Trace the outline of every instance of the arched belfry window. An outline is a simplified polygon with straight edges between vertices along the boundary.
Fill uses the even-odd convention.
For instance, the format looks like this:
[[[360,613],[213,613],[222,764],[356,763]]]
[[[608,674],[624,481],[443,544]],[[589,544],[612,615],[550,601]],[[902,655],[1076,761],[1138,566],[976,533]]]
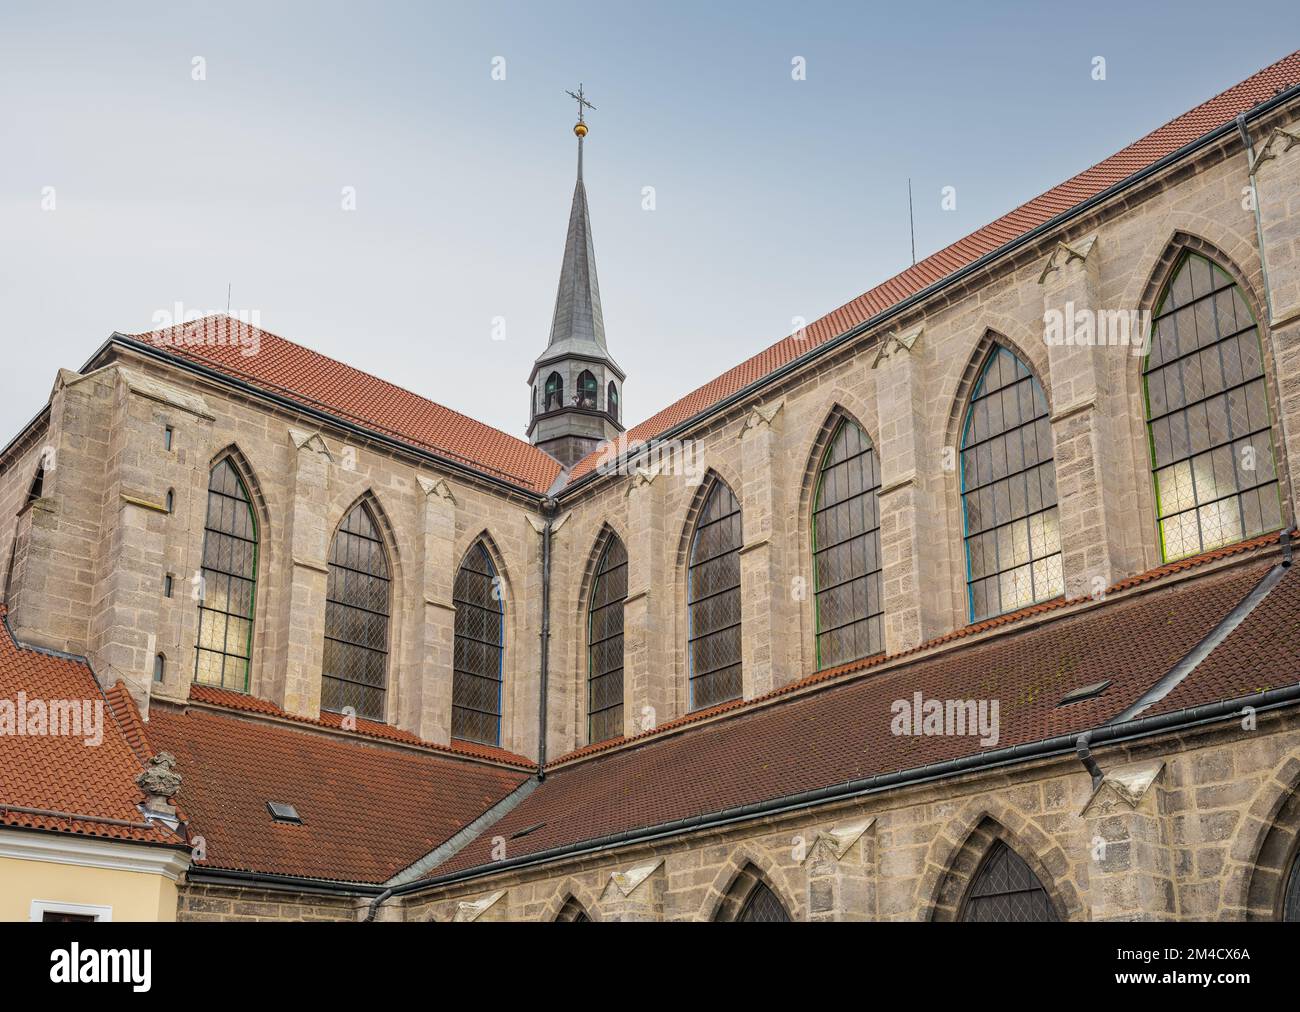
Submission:
[[[329,558],[321,703],[322,710],[339,712],[350,706],[359,717],[384,721],[390,602],[390,574],[386,555],[374,516],[364,501],[352,509],[334,535]]]
[[[597,406],[597,399],[598,383],[595,377],[590,371],[585,370],[578,376],[577,385],[578,407],[595,410]]]
[[[598,562],[591,593],[588,629],[589,660],[588,697],[589,742],[595,743],[623,735],[624,609],[627,593],[627,552],[621,540],[611,534]]]
[[[500,581],[486,548],[480,541],[470,549],[460,567],[454,583],[455,628],[453,672],[452,738],[492,745],[499,745],[502,705],[504,616]]]
[[[817,484],[812,523],[818,668],[826,668],[879,653],[883,650],[881,567],[878,494],[880,483],[879,463],[871,442],[858,425],[846,418],[839,421],[822,459]]]
[[[196,657],[195,682],[241,691],[248,691],[258,554],[258,526],[247,489],[228,456],[216,464],[210,474],[201,572],[200,615]]]
[[[1156,308],[1151,345],[1143,375],[1157,515],[1163,560],[1174,560],[1282,527],[1281,498],[1273,446],[1261,340],[1256,321],[1239,288],[1223,270],[1202,255],[1185,252]]]
[[[620,417],[619,393],[616,385],[614,381],[610,381],[607,390],[607,410],[609,415],[617,422]]]
[[[742,694],[740,556],[742,541],[742,519],[740,506],[729,485],[712,475],[697,521],[691,544],[688,573],[689,627],[690,703],[692,709],[699,709],[737,698]]]
[[[543,411],[557,410],[563,407],[563,379],[558,372],[552,372],[546,379],[544,390],[544,400]]]
[[[1040,384],[1024,363],[1006,347],[994,344],[976,380],[962,430],[960,463],[970,620],[977,621],[1061,595],[1063,585],[1052,433],[1047,402]]]
[[[1025,861],[1000,839],[993,845],[972,881],[963,905],[960,920],[972,922],[1047,922],[1059,919],[1051,901],[1042,883]]]

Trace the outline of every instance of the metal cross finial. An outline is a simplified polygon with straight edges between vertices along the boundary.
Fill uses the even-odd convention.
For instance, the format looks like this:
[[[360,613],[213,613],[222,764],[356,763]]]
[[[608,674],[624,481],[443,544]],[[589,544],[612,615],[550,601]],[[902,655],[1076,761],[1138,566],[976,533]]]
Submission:
[[[566,94],[573,98],[577,101],[579,110],[579,123],[584,122],[584,107],[595,110],[594,105],[587,101],[584,94],[582,84],[580,83],[578,91],[576,92],[566,90]]]

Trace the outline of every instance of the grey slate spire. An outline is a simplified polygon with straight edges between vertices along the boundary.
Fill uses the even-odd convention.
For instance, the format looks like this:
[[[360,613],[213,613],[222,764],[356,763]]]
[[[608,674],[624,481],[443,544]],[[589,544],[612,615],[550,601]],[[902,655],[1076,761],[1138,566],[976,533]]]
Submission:
[[[578,93],[568,93],[579,102],[579,120],[573,129],[578,139],[578,164],[558,287],[548,344],[534,364],[528,380],[532,391],[528,433],[533,442],[568,467],[600,444],[622,432],[621,398],[624,373],[610,355],[606,339],[586,190],[583,175],[584,140],[588,130],[583,115],[584,108],[595,108],[585,101],[580,88]]]
[[[575,353],[608,357],[588,204],[583,175],[583,138],[578,139],[578,167],[548,348],[541,359],[553,359],[560,355]]]

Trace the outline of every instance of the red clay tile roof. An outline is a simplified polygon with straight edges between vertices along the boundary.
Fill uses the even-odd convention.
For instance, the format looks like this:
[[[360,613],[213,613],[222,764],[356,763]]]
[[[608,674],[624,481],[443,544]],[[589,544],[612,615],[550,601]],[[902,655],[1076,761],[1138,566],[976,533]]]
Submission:
[[[1088,729],[1113,719],[1185,656],[1248,594],[1276,560],[1251,559],[1218,571],[1104,602],[1004,636],[982,640],[896,667],[866,670],[862,676],[756,708],[743,707],[725,717],[552,769],[537,790],[481,837],[432,873],[436,876],[490,864],[491,837],[506,837],[511,859],[579,842],[722,811],[876,775],[895,772]],[[893,735],[893,701],[911,700],[917,691],[926,699],[998,699],[1001,735],[995,746],[981,746],[977,737]],[[1101,696],[1062,707],[1057,705],[1066,692],[1107,678],[1113,683]],[[1287,601],[1284,611],[1292,625],[1297,621],[1297,601]],[[511,836],[527,826],[536,828],[516,839]]]
[[[1210,703],[1233,699],[1300,681],[1300,568],[1293,565],[1286,571],[1281,580],[1234,631],[1206,658],[1195,668],[1192,674],[1165,697],[1139,715],[1145,717]]]
[[[424,450],[432,451],[481,472],[538,494],[547,491],[562,468],[557,461],[532,445],[411,392],[249,324],[227,316],[213,316],[145,334],[123,335],[151,345],[175,357],[190,360],[261,389],[328,413]]]
[[[363,718],[357,718],[355,730],[347,732],[472,758],[481,759],[531,770],[537,765],[532,760],[504,749],[469,742],[455,741],[448,745],[441,745],[423,740],[413,733],[387,724]],[[342,731],[343,715],[324,711],[315,719],[288,713],[269,700],[223,688],[191,683],[189,691],[190,701],[238,711],[276,717],[308,725]]]
[[[196,866],[353,883],[381,884],[432,850],[529,779],[525,773],[429,753],[394,749],[355,740],[340,740],[308,730],[199,709],[184,710],[155,705],[147,726],[150,743],[175,755],[183,781],[182,798],[193,834],[203,836],[208,856]],[[302,826],[274,822],[266,807],[269,801],[293,804],[303,821]]]
[[[1168,123],[1087,170],[1031,200],[1011,212],[921,261],[807,326],[803,334],[788,336],[665,408],[626,433],[629,447],[645,442],[759,380],[808,351],[874,317],[1136,173],[1300,81],[1300,54],[1298,50]],[[571,483],[592,472],[601,461],[602,451],[595,451],[577,463],[568,478]]]
[[[8,734],[0,735],[0,827],[35,829],[124,841],[185,846],[177,835],[156,824],[148,824],[137,807],[144,799],[134,780],[144,769],[125,731],[119,724],[87,663],[20,646],[13,638],[0,605],[0,701],[17,707],[22,692],[26,701],[64,701],[102,706],[102,742],[86,745],[86,735]],[[15,807],[67,813],[68,817],[23,813]]]

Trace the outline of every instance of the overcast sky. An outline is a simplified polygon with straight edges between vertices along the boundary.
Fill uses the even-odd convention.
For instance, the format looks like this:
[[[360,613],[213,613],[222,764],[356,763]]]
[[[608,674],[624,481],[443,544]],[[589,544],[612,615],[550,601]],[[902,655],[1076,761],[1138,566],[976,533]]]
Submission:
[[[160,311],[224,308],[258,314],[262,326],[516,434],[527,426],[525,378],[549,331],[575,166],[574,105],[563,93],[583,82],[593,104],[585,164],[609,347],[626,372],[625,419],[636,422],[790,331],[792,317],[816,318],[909,265],[907,178],[914,180],[917,257],[948,244],[1300,46],[1300,5],[1296,1],[1048,4],[1034,3],[356,3],[4,3],[0,8],[0,305],[6,358],[0,372],[0,444],[42,407],[59,367],[78,368],[112,331],[147,331]],[[944,186],[956,187],[957,209],[940,209]],[[803,57],[807,79],[793,80],[791,61]],[[493,319],[504,318],[505,340],[493,340]],[[1093,77],[1096,56],[1105,57],[1105,80]],[[355,192],[355,210],[343,210],[346,187]]]

